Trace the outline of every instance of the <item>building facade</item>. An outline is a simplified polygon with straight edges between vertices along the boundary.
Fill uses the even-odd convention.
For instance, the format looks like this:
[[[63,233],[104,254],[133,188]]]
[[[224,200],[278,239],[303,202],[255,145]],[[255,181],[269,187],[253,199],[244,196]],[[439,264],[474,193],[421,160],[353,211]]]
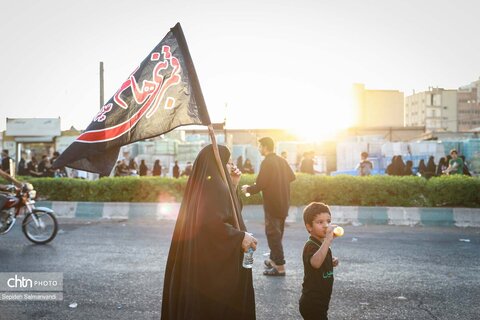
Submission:
[[[60,118],[6,118],[6,130],[2,135],[2,147],[9,151],[9,156],[18,163],[21,157],[28,161],[34,156],[39,160],[44,155],[51,156],[56,149],[56,139],[61,136]]]
[[[358,127],[404,127],[404,93],[396,90],[366,90],[364,84],[354,84],[353,88],[354,98],[354,102],[358,115]]]
[[[428,91],[415,93],[405,98],[405,126],[409,127],[416,126],[425,126],[425,132],[452,131],[456,132],[458,128],[457,123],[457,90],[453,90],[440,88],[430,88]]]
[[[458,90],[457,100],[458,118],[458,131],[468,131],[480,128],[480,79],[468,85],[460,87]]]

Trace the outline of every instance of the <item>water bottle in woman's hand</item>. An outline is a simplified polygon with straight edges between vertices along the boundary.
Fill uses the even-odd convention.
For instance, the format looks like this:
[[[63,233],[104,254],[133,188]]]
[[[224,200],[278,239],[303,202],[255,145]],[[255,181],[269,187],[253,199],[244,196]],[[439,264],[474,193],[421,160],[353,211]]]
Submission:
[[[247,251],[245,252],[244,253],[243,262],[242,264],[243,268],[251,269],[253,266],[253,260],[254,262],[253,255],[254,251],[252,247],[249,247]]]
[[[253,256],[254,248],[252,247],[252,243],[247,243],[245,247],[248,246],[247,251],[244,251],[244,255],[242,265],[244,268],[251,269],[253,265]],[[257,241],[253,238],[253,234],[245,231],[247,239],[248,238],[250,238],[254,240],[254,244]],[[251,237],[247,237],[247,235],[249,236]]]

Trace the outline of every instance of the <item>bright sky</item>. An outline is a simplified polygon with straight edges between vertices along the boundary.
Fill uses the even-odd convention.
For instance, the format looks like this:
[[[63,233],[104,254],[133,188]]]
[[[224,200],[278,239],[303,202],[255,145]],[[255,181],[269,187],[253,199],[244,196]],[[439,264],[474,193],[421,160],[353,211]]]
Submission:
[[[212,121],[223,122],[227,102],[227,125],[236,128],[257,128],[287,127],[326,133],[351,124],[355,121],[351,97],[352,83],[364,83],[368,89],[395,89],[411,95],[412,90],[421,91],[433,86],[456,88],[476,80],[480,75],[478,28],[480,2],[475,0],[339,0],[335,1],[313,0],[246,0],[238,1],[216,0],[203,1],[127,0],[2,0],[0,7],[0,38],[2,42],[0,53],[0,131],[5,129],[5,117],[61,117],[62,130],[74,126],[78,129],[85,129],[99,109],[99,61],[105,62],[105,102],[111,97],[122,83],[176,22],[181,22],[194,61]]]

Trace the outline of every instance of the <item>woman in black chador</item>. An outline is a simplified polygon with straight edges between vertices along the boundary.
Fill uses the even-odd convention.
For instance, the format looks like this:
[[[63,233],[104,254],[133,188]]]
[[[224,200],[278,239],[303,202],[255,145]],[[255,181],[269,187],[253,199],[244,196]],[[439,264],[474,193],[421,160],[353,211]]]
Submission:
[[[242,268],[243,251],[250,247],[256,248],[256,239],[246,233],[246,228],[240,213],[241,205],[237,197],[235,183],[238,183],[240,172],[236,168],[229,164],[230,152],[225,146],[219,146],[220,156],[227,176],[228,186],[223,182],[215,160],[212,144],[200,152],[193,166],[192,173],[188,181],[173,235],[166,267],[163,292],[161,318],[163,320],[227,319],[232,320],[255,319],[255,303],[251,269]],[[232,190],[235,204],[237,208],[240,231],[234,227],[234,214],[228,188]]]

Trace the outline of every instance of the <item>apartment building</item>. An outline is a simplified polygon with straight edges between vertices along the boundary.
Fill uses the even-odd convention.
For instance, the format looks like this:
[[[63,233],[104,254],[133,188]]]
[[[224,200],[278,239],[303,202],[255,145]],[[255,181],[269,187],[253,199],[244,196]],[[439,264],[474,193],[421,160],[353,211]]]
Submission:
[[[468,131],[480,128],[480,79],[468,85],[460,87],[458,90],[457,100],[458,118],[458,131]]]
[[[405,126],[409,127],[416,126],[424,126],[426,132],[451,131],[456,132],[458,128],[457,123],[457,90],[438,88],[429,88],[429,90],[427,91],[415,93],[405,98]]]
[[[404,93],[397,90],[375,90],[365,89],[365,84],[353,84],[354,102],[358,117],[358,126],[371,128],[378,127],[404,127]]]

